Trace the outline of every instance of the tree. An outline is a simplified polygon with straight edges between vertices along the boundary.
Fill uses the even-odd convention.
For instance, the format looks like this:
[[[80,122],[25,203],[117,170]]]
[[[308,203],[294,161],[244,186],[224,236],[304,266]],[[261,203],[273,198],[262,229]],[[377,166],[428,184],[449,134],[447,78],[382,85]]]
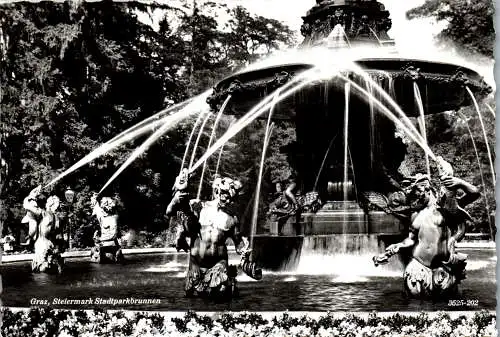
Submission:
[[[167,102],[177,102],[186,97],[177,73],[183,61],[177,47],[182,41],[171,35],[164,37],[155,34],[150,27],[139,23],[131,11],[134,7],[106,1],[102,3],[85,3],[75,7],[59,3],[27,4],[11,4],[1,7],[2,50],[1,71],[2,97],[1,104],[2,116],[0,133],[2,141],[2,159],[9,168],[9,184],[2,192],[2,200],[19,220],[22,210],[20,203],[25,194],[36,185],[43,184],[115,134],[163,108]],[[77,216],[82,219],[87,217],[84,199],[88,199],[90,190],[98,190],[117,165],[125,159],[131,144],[105,156],[67,178],[50,193],[60,194],[67,184],[77,191]],[[131,184],[121,182],[107,193],[122,191]],[[139,176],[151,174],[140,167],[130,170]],[[138,204],[131,201],[127,206]]]
[[[218,29],[218,23],[214,17],[209,14],[215,11],[225,11],[225,6],[221,4],[211,1],[200,1],[194,0],[192,8],[185,8],[181,13],[181,22],[177,32],[183,40],[185,45],[184,49],[186,70],[186,74],[188,78],[188,94],[193,95],[201,92],[214,85],[216,80],[220,79],[225,73],[226,65],[223,59],[221,47],[221,33]],[[164,22],[169,19],[165,17],[162,22]]]
[[[495,9],[492,0],[427,0],[424,4],[407,12],[407,17],[410,19],[422,17],[432,17],[439,21],[444,20],[448,23],[447,27],[438,35],[438,39],[443,42],[451,42],[473,53],[479,53],[493,58],[493,52],[495,39],[494,18]]]
[[[243,66],[275,51],[283,48],[283,46],[290,46],[295,43],[293,37],[293,33],[287,26],[276,20],[267,18],[260,16],[252,16],[246,9],[241,6],[237,6],[229,12],[232,16],[227,25],[228,33],[225,34],[225,47],[228,59],[231,60],[233,68],[239,67]]]
[[[0,59],[1,101],[0,146],[2,165],[0,176],[2,210],[8,210],[12,214],[11,227],[18,228],[23,212],[21,203],[24,196],[36,185],[44,184],[116,134],[173,103],[180,102],[196,93],[208,88],[229,72],[231,61],[226,52],[228,47],[225,33],[203,6],[210,8],[209,2],[203,2],[193,14],[165,5],[104,1],[99,3],[85,2],[75,6],[69,3],[17,3],[0,6]],[[178,124],[129,167],[103,194],[120,196],[124,206],[123,224],[130,227],[155,231],[165,228],[164,209],[170,196],[171,185],[178,172],[185,145],[195,118],[190,118]],[[92,191],[98,191],[133,149],[145,139],[140,138],[109,153],[66,177],[46,193],[62,195],[67,185],[77,192],[74,206],[79,225],[85,225],[90,219],[88,200]],[[166,19],[162,21],[159,33],[137,20],[137,11],[147,11],[150,6],[158,6],[168,12],[176,13],[180,19],[180,27],[175,31]],[[207,147],[209,131],[205,131],[199,154]],[[232,118],[226,116],[221,123],[226,125]],[[1,212],[0,220],[4,220],[9,216]]]

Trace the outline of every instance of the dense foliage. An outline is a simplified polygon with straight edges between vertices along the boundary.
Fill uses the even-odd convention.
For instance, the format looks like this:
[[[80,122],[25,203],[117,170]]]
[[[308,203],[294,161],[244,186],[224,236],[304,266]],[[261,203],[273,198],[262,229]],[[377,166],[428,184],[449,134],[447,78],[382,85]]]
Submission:
[[[448,23],[447,27],[438,35],[438,39],[443,42],[450,42],[461,48],[465,48],[468,52],[484,54],[489,57],[493,57],[493,53],[495,41],[494,16],[495,10],[493,0],[426,0],[424,4],[409,11],[406,15],[410,18],[427,17],[433,17],[438,20],[443,20]]]
[[[100,310],[90,311],[77,311],[55,310],[47,308],[34,308],[24,311],[13,312],[7,309],[3,311],[2,336],[9,337],[31,335],[40,337],[45,336],[84,336],[88,337],[109,335],[118,336],[259,336],[289,336],[293,337],[310,336],[324,337],[329,336],[389,336],[393,337],[432,336],[474,336],[491,337],[496,336],[496,316],[486,311],[451,318],[448,313],[436,313],[431,317],[425,313],[414,315],[397,314],[383,317],[373,313],[366,318],[354,314],[342,315],[326,314],[316,319],[308,316],[295,317],[286,313],[268,320],[259,314],[239,313],[225,313],[211,317],[188,312],[182,317],[169,318],[157,313],[139,313],[118,311],[108,312]]]
[[[274,20],[254,16],[239,7],[228,10],[228,27],[220,27],[209,11],[225,9],[219,3],[198,1],[194,10],[188,6],[177,8],[161,5],[105,1],[96,3],[25,3],[7,4],[0,7],[1,27],[1,124],[2,190],[2,220],[7,222],[3,229],[19,235],[19,221],[22,217],[21,201],[35,185],[46,183],[97,147],[123,130],[166,107],[207,89],[217,80],[261,55],[292,42],[292,32],[284,25]],[[157,231],[165,228],[164,211],[170,195],[171,184],[178,171],[185,144],[194,120],[190,119],[180,124],[123,173],[104,193],[110,195],[119,195],[123,205],[123,224],[127,227]],[[61,197],[67,186],[76,191],[76,200],[72,206],[77,219],[76,227],[84,226],[90,221],[89,200],[91,191],[98,191],[128,155],[144,139],[139,139],[98,159],[69,176],[50,190],[45,190],[45,196],[54,193]],[[157,32],[137,19],[138,13],[159,9],[164,15]],[[252,159],[224,159],[224,167],[237,161],[246,170],[254,164]],[[206,148],[208,138],[205,134],[200,144],[202,149]],[[221,124],[221,129],[229,125],[231,118],[227,117]],[[177,23],[169,23],[172,16],[178,18]],[[68,205],[63,205],[62,211],[68,211]]]

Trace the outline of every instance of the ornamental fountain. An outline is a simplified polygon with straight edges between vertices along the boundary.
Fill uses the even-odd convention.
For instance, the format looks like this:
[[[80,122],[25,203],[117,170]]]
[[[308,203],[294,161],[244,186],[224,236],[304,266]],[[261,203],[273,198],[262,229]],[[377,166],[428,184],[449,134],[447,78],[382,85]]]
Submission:
[[[302,193],[313,191],[318,200],[323,200],[319,209],[304,210],[297,216],[288,216],[279,237],[277,221],[269,221],[270,233],[253,233],[253,258],[266,269],[284,270],[297,268],[300,258],[312,252],[320,254],[335,252],[343,253],[377,251],[407,235],[407,226],[397,215],[398,206],[391,201],[402,179],[401,169],[406,153],[406,146],[393,119],[386,115],[380,114],[374,101],[387,95],[406,113],[398,118],[415,117],[425,121],[424,115],[454,110],[472,104],[470,92],[477,96],[488,94],[491,90],[475,71],[453,64],[401,57],[396,52],[394,42],[387,33],[392,24],[385,6],[376,0],[337,0],[333,1],[320,1],[304,16],[301,32],[305,37],[298,49],[324,52],[323,57],[353,58],[355,66],[349,66],[336,75],[315,80],[272,106],[271,112],[258,116],[270,120],[287,120],[295,124],[296,143],[291,154],[297,174],[296,183]],[[317,62],[303,58],[290,62],[240,72],[220,81],[207,101],[213,111],[219,111],[224,103],[224,113],[241,117],[264,98],[281,90],[299,74],[315,67]],[[366,91],[364,97],[352,95],[351,87]],[[358,47],[362,52],[342,55],[342,51],[354,51]],[[429,170],[429,156],[425,155],[427,166]]]
[[[283,225],[282,236],[278,235],[278,224],[272,219],[267,219],[271,231],[264,233],[252,231],[253,260],[265,268],[263,279],[258,282],[243,274],[239,279],[242,297],[228,305],[194,300],[183,296],[183,282],[188,255],[181,253],[151,254],[127,257],[127,264],[95,264],[89,268],[88,257],[68,260],[67,267],[61,275],[31,275],[31,267],[23,262],[3,263],[4,295],[2,299],[7,306],[26,307],[33,298],[95,297],[116,298],[140,293],[154,298],[162,297],[162,303],[148,309],[180,311],[189,308],[199,310],[294,310],[298,311],[339,310],[345,311],[400,310],[452,310],[447,303],[406,302],[401,295],[400,271],[375,269],[371,257],[406,234],[408,224],[400,220],[395,194],[404,175],[402,169],[406,151],[405,136],[411,138],[412,132],[403,130],[405,116],[413,117],[453,110],[474,103],[474,98],[488,93],[490,89],[478,74],[471,70],[457,65],[403,57],[396,52],[394,43],[387,34],[391,24],[388,11],[378,1],[320,1],[305,15],[302,30],[304,39],[290,62],[286,54],[265,68],[260,63],[221,81],[213,90],[165,109],[128,129],[100,146],[50,182],[48,187],[84,165],[121,145],[145,134],[153,133],[126,161],[111,178],[103,189],[152,144],[176,124],[190,116],[198,115],[183,160],[191,175],[233,136],[255,118],[267,119],[269,128],[273,120],[285,120],[295,125],[297,141],[291,152],[297,174],[295,183],[304,196],[298,198],[302,205],[313,199],[297,216],[289,216]],[[491,310],[497,305],[494,298],[496,257],[494,249],[470,251],[468,270],[474,270],[467,281],[468,297],[479,299],[480,307]],[[205,126],[209,109],[219,113],[214,126],[222,113],[241,117],[227,132],[212,144],[202,157],[194,161],[199,138],[194,137],[197,124]],[[395,117],[388,110],[398,110],[406,112]],[[311,77],[301,76],[311,70],[317,70]],[[119,308],[136,310],[137,306],[123,306]],[[415,142],[426,136],[412,135]],[[270,142],[267,130],[264,144]],[[425,157],[432,157],[432,151],[427,151]],[[425,150],[425,141],[418,144]],[[192,152],[191,161],[186,157]]]

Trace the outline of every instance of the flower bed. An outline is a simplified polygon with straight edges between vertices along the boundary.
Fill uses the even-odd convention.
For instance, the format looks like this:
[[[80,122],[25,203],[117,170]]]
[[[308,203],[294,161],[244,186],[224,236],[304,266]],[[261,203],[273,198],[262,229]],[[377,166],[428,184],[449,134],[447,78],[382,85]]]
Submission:
[[[96,336],[219,336],[236,337],[263,336],[329,336],[361,337],[376,336],[391,336],[395,337],[420,336],[431,337],[464,336],[477,337],[497,336],[495,315],[485,311],[455,318],[451,318],[447,313],[439,313],[431,317],[427,314],[409,315],[399,314],[383,317],[374,313],[364,318],[351,314],[343,316],[327,314],[316,319],[307,316],[295,317],[286,313],[268,320],[258,313],[225,313],[212,317],[189,312],[182,317],[166,317],[166,313],[140,313],[124,311],[108,312],[102,310],[90,311],[77,311],[57,310],[46,308],[34,308],[29,310],[14,312],[7,309],[3,310],[2,336],[81,336],[85,337]]]

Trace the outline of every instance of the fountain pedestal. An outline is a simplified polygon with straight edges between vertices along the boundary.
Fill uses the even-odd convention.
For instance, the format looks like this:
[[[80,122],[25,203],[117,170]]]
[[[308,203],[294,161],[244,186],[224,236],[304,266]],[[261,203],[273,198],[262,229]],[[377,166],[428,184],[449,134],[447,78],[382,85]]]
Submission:
[[[301,229],[300,223],[297,222],[295,217],[291,217],[285,220],[280,232],[280,222],[278,221],[270,221],[268,222],[270,230],[270,234],[273,235],[279,235],[279,233],[284,236],[290,236],[299,235],[303,234],[303,229]]]
[[[301,216],[300,223],[303,235],[316,235],[339,234],[368,233],[368,220],[366,215],[356,201],[329,201],[316,213],[305,213]]]
[[[272,103],[272,120],[283,120],[295,125],[296,145],[287,155],[290,165],[296,173],[295,182],[298,190],[304,193],[317,192],[321,200],[330,200],[315,213],[302,213],[299,218],[291,215],[284,223],[270,222],[271,233],[254,236],[253,260],[267,269],[291,269],[303,253],[309,254],[311,250],[345,254],[346,250],[339,251],[339,244],[358,251],[359,245],[369,246],[371,255],[383,251],[388,244],[396,243],[408,234],[406,226],[391,214],[371,209],[387,210],[387,206],[371,205],[366,195],[378,195],[387,205],[389,196],[401,189],[400,183],[405,178],[399,170],[406,156],[406,140],[400,136],[402,123],[398,115],[391,115],[391,105],[379,94],[384,91],[408,117],[419,117],[421,108],[415,102],[415,88],[419,89],[421,101],[425,103],[425,115],[454,110],[472,103],[468,90],[479,97],[490,93],[491,89],[477,72],[459,65],[400,57],[387,48],[393,43],[387,33],[393,24],[383,4],[375,0],[320,0],[304,17],[301,32],[304,36],[301,48],[312,48],[312,57],[316,50],[325,53],[320,62],[306,54],[297,60],[262,68],[239,72],[219,82],[207,101],[213,111],[219,111],[230,94],[231,98],[225,107],[225,113],[239,117],[244,116],[265,97],[277,92],[301,73],[313,69],[326,71],[324,60],[331,59],[332,76],[319,75],[313,80],[306,80],[297,91]],[[357,58],[340,50],[359,44],[368,45],[378,53],[361,52]],[[342,69],[341,77],[333,75],[336,68]],[[268,119],[267,112],[257,117]]]
[[[336,246],[339,242],[338,238],[343,237],[348,242],[358,242],[363,243],[366,238],[378,241],[376,245],[381,251],[390,244],[401,241],[407,235],[405,226],[399,219],[382,211],[372,211],[366,212],[354,201],[329,201],[316,213],[302,213],[298,222],[295,217],[289,218],[283,226],[280,237],[278,234],[278,222],[270,222],[271,234],[256,235],[254,239],[253,260],[265,269],[276,270],[293,270],[297,265],[303,250],[304,241],[312,238],[321,239],[320,248],[326,251],[336,251],[341,248]],[[351,250],[356,248],[347,247]]]
[[[114,240],[109,240],[111,241],[106,241],[98,243],[91,249],[91,253],[90,257],[92,262],[97,263],[119,263],[123,262],[123,254],[120,245]]]

